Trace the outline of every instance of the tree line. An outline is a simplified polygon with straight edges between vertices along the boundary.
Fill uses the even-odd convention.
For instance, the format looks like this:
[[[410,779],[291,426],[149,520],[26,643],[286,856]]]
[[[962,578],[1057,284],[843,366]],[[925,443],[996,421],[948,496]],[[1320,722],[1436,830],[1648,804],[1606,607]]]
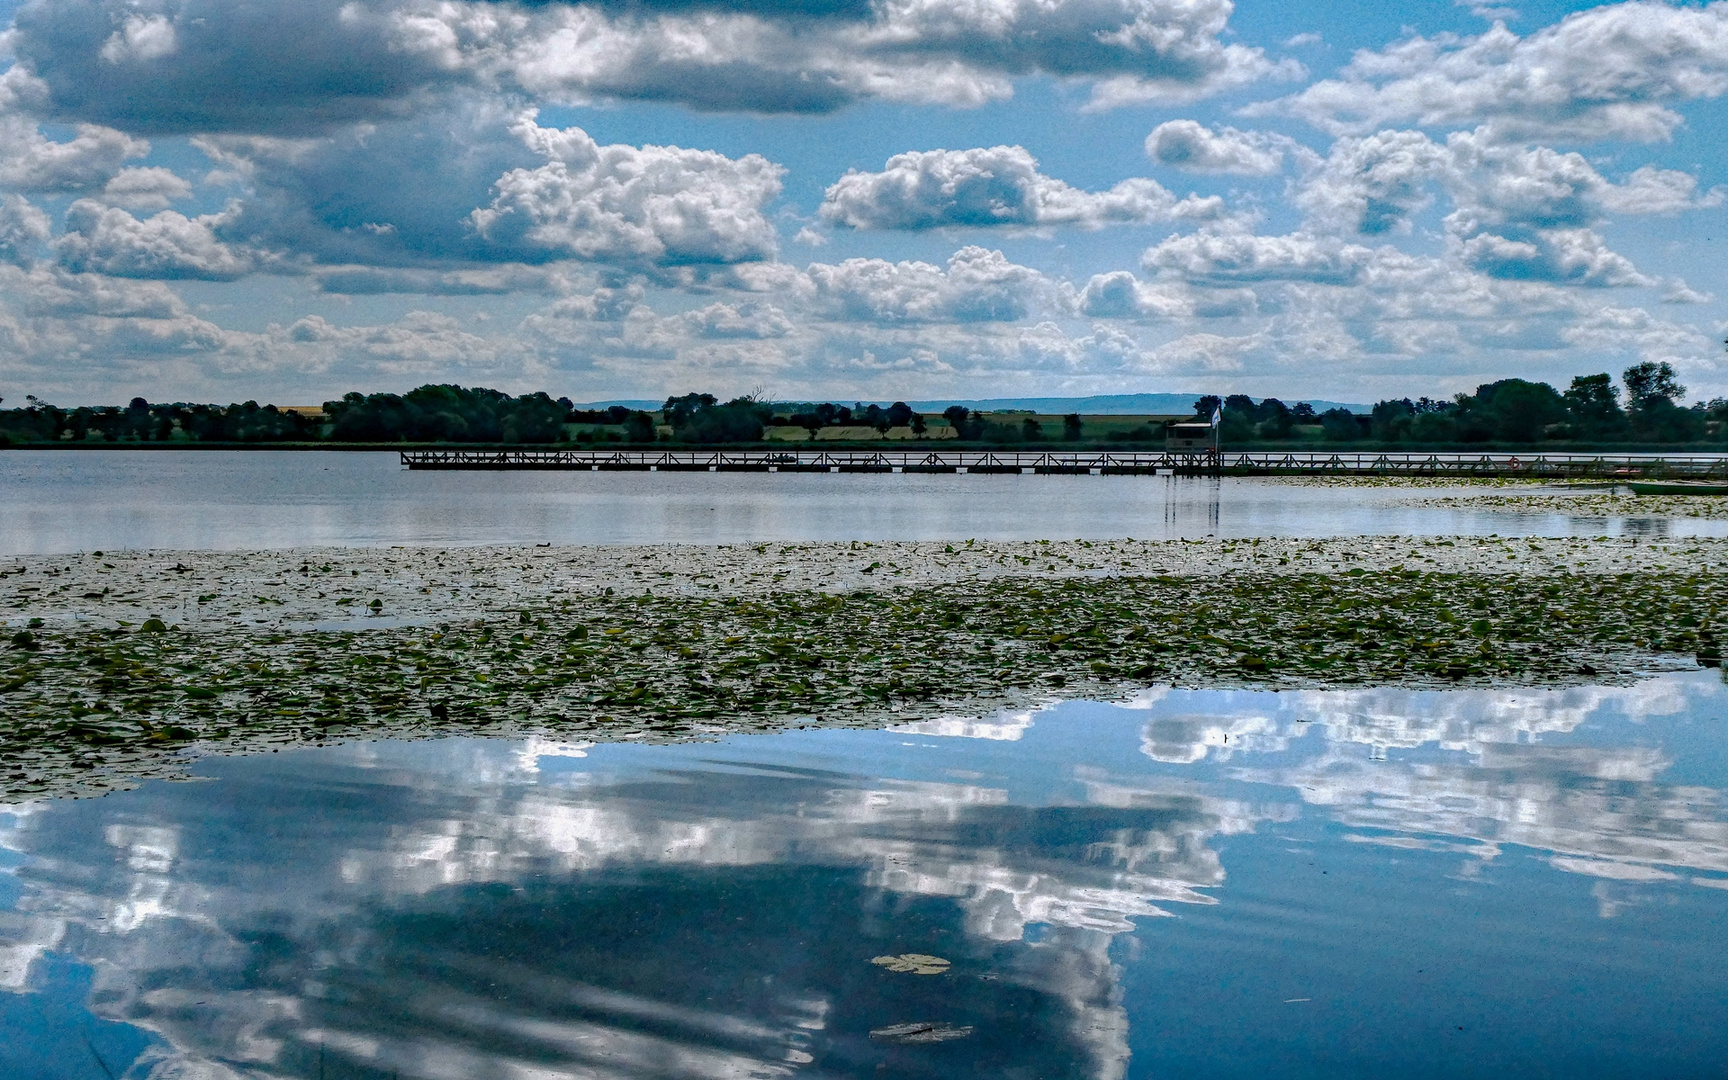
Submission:
[[[742,444],[762,441],[770,428],[803,429],[810,440],[835,427],[856,438],[902,430],[917,438],[937,433],[984,446],[1050,441],[1137,445],[1163,441],[1162,422],[1095,417],[986,413],[950,405],[936,422],[899,401],[890,405],[768,402],[749,395],[724,401],[703,392],[669,397],[654,411],[617,406],[585,409],[542,392],[515,396],[493,389],[431,383],[404,393],[351,394],[322,404],[322,415],[258,404],[154,404],[136,397],[127,406],[61,408],[31,397],[24,408],[0,409],[0,445],[134,444],[151,443],[282,444],[476,443],[483,444]],[[1685,393],[1669,363],[1644,363],[1626,369],[1619,387],[1607,373],[1577,376],[1563,392],[1545,383],[1509,377],[1447,400],[1402,398],[1379,401],[1365,414],[1237,395],[1200,397],[1194,402],[1195,419],[1220,418],[1220,439],[1225,446],[1284,445],[1310,440],[1432,447],[1479,444],[1565,443],[1578,445],[1711,444],[1728,442],[1728,399],[1682,405]]]
[[[1324,439],[1433,447],[1464,444],[1672,444],[1721,442],[1728,438],[1728,399],[1720,398],[1687,406],[1681,404],[1686,392],[1669,363],[1643,362],[1622,372],[1626,398],[1608,373],[1576,376],[1563,392],[1547,383],[1510,378],[1478,386],[1475,391],[1446,400],[1401,398],[1378,401],[1366,416],[1335,408],[1315,416],[1304,404],[1289,410],[1274,398],[1256,403],[1242,395],[1197,400],[1196,414],[1207,418],[1221,406],[1220,441],[1227,445],[1285,440],[1297,424],[1318,424]]]

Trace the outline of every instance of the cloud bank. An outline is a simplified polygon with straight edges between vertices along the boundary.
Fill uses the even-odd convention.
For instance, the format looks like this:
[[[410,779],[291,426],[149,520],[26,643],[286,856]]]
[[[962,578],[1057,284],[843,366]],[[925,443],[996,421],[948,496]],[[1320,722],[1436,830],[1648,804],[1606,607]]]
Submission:
[[[1728,154],[1693,136],[1728,88],[1728,4],[1615,3],[1514,32],[1464,10],[1328,62],[1326,43],[1360,40],[1344,16],[1316,8],[1315,28],[1274,43],[1248,40],[1227,0],[605,0],[581,3],[438,0],[29,0],[0,39],[12,66],[0,74],[0,383],[61,396],[301,397],[431,378],[608,398],[772,386],[789,395],[895,398],[1108,392],[1208,386],[1287,396],[1443,393],[1509,374],[1555,379],[1644,359],[1672,361],[1697,391],[1728,394],[1719,339],[1728,321],[1711,292]],[[1281,49],[1330,66],[1312,76]]]

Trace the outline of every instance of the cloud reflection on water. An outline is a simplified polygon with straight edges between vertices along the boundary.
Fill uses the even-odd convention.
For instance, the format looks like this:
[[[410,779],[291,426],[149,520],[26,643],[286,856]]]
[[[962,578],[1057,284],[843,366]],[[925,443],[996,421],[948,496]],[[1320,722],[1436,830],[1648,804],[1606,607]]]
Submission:
[[[866,759],[776,761],[774,739],[726,743],[712,755],[620,758],[617,749],[537,740],[359,744],[296,756],[211,762],[218,783],[156,785],[109,799],[12,808],[0,844],[27,855],[17,911],[0,911],[0,990],[30,991],[50,954],[93,966],[92,1012],[160,1034],[151,1078],[310,1075],[319,1051],[366,1076],[485,1077],[848,1075],[1002,1075],[1018,1064],[1045,1076],[1122,1077],[1128,1069],[1130,1020],[1111,943],[1143,922],[1197,905],[1229,912],[1226,842],[1316,815],[1349,845],[1459,857],[1466,877],[1518,846],[1537,849],[1554,870],[1593,876],[1605,916],[1685,877],[1719,889],[1728,876],[1728,812],[1721,787],[1671,782],[1675,748],[1632,736],[1659,717],[1718,715],[1728,695],[1715,680],[1666,678],[1624,688],[1482,691],[1152,692],[1109,712],[1124,746],[1038,748],[1066,719],[1043,712],[925,722],[873,737]],[[873,1042],[870,1029],[908,1021],[974,1028],[971,1038],[916,1048]],[[933,779],[908,738],[972,740],[965,778]],[[886,973],[868,958],[911,951],[952,959],[953,972],[933,979]],[[1056,771],[1065,785],[1048,797],[1027,797],[1023,780]],[[1611,721],[1620,738],[1578,737]]]
[[[868,1028],[912,1018],[888,1009],[899,989],[866,961],[885,952],[940,948],[974,984],[937,1019],[968,1023],[1017,1056],[1044,1061],[1042,1075],[1122,1076],[1128,1021],[1118,1001],[1108,941],[1169,904],[1208,903],[1224,876],[1211,839],[1250,828],[1268,812],[1227,799],[1147,790],[1097,805],[1014,806],[999,787],[881,780],[799,769],[717,770],[620,780],[586,777],[569,786],[518,784],[525,762],[509,744],[455,743],[445,767],[403,768],[362,748],[348,755],[374,767],[258,768],[216,805],[202,799],[228,785],[153,786],[123,820],[99,824],[101,804],[56,808],[21,821],[14,840],[33,855],[21,917],[10,917],[11,970],[22,976],[31,954],[60,948],[96,966],[103,1012],[159,1032],[190,1061],[289,1068],[313,1045],[380,1069],[427,1076],[533,1075],[541,1057],[606,1075],[776,1076],[820,1038],[828,1061],[873,1063],[893,1050],[869,1043]],[[675,937],[679,947],[587,956],[569,940],[570,926],[612,921],[607,940]],[[703,1004],[676,1001],[682,981],[667,965],[726,971]],[[463,927],[512,921],[508,939],[459,944]],[[731,911],[739,889],[761,900],[718,927],[701,912]],[[447,923],[448,931],[403,947],[413,923]],[[488,995],[512,985],[534,989],[513,1007]],[[1030,999],[1034,1019],[1008,1023],[1018,1011],[992,999]],[[820,939],[789,959],[778,937]],[[725,1053],[712,1049],[718,1024],[737,1036]],[[990,1073],[974,1045],[968,1070]],[[744,1007],[710,1014],[716,1000]]]
[[[1234,779],[1292,789],[1310,806],[1327,808],[1329,818],[1346,826],[1471,841],[1477,857],[1494,858],[1502,844],[1555,852],[1554,868],[1619,881],[1669,880],[1675,876],[1661,867],[1728,875],[1728,802],[1718,788],[1664,782],[1660,776],[1673,764],[1669,751],[1657,745],[1548,745],[1538,739],[1572,733],[1592,718],[1618,717],[1637,725],[1648,718],[1722,710],[1728,696],[1720,682],[1695,680],[1655,680],[1632,686],[1446,693],[1385,689],[1208,695],[1205,713],[1170,710],[1170,704],[1194,705],[1191,696],[1156,692],[1135,703],[1152,713],[1142,729],[1142,754],[1165,763],[1229,762],[1225,774]],[[1319,738],[1315,752],[1288,754],[1304,738]],[[1388,751],[1436,750],[1455,753],[1389,757]],[[1274,763],[1256,758],[1287,754]]]

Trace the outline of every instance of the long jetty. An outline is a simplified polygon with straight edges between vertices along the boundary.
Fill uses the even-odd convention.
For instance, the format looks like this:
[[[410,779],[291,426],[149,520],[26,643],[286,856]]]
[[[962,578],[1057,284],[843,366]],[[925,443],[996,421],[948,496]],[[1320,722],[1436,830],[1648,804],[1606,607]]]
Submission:
[[[491,450],[447,449],[401,451],[401,463],[410,470],[544,470],[622,472],[908,473],[1006,475],[1292,475],[1311,474],[1604,479],[1684,478],[1728,480],[1728,454],[1599,454],[1555,453],[1211,452],[1086,450],[1007,451],[928,449],[801,450],[773,449],[513,449]]]

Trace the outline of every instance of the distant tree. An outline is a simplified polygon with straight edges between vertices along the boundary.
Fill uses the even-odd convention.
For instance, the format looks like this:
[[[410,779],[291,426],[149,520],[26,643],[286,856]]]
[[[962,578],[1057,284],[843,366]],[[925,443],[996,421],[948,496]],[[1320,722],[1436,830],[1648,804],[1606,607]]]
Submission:
[[[1214,413],[1222,407],[1223,403],[1222,399],[1214,395],[1206,395],[1197,399],[1193,404],[1195,416],[1204,421],[1209,421]]]
[[[1634,412],[1648,408],[1658,399],[1666,399],[1668,404],[1675,404],[1686,393],[1686,388],[1678,382],[1671,363],[1646,361],[1628,368],[1623,373],[1622,378],[1627,388],[1629,409]]]
[[[356,442],[399,441],[440,442],[552,442],[560,438],[572,410],[542,392],[516,397],[497,390],[448,384],[429,384],[400,395],[384,393],[367,395],[351,392],[339,401],[325,403],[333,440]],[[277,422],[260,420],[254,402],[230,407],[222,427],[274,427]],[[210,438],[209,423],[199,421],[193,424],[199,438]]]
[[[955,429],[959,438],[974,441],[983,435],[983,422],[980,416],[963,406],[953,405],[944,410],[943,416]]]
[[[1079,413],[1071,413],[1064,416],[1063,421],[1063,438],[1067,441],[1078,441],[1082,438],[1083,423]]]
[[[1707,423],[1705,412],[1681,408],[1677,400],[1685,395],[1686,388],[1678,382],[1671,364],[1646,361],[1626,369],[1622,376],[1628,395],[1628,417],[1633,434],[1643,440],[1655,442],[1684,442],[1703,438]]]
[[[915,414],[913,410],[903,401],[895,401],[886,412],[890,427],[902,427],[909,426]]]
[[[1708,429],[1708,415],[1705,409],[1688,409],[1675,404],[1664,395],[1660,395],[1644,408],[1633,412],[1629,417],[1633,434],[1640,440],[1659,443],[1677,443],[1698,441],[1706,436]]]
[[[1418,409],[1413,418],[1409,430],[1410,441],[1422,444],[1445,444],[1458,441],[1458,430],[1454,410],[1450,403],[1435,402],[1432,409]]]
[[[1219,441],[1230,444],[1238,444],[1252,439],[1255,434],[1255,426],[1252,413],[1233,410],[1226,407],[1223,412],[1218,433]]]
[[[813,410],[796,413],[791,417],[792,423],[807,430],[809,439],[813,440],[817,437],[817,433],[823,425],[821,416]]]
[[[687,424],[695,413],[703,409],[718,406],[718,399],[712,394],[689,393],[680,397],[668,397],[662,408],[662,414],[666,422],[676,430]]]
[[[1467,431],[1482,431],[1484,440],[1525,443],[1538,441],[1544,436],[1548,427],[1563,420],[1566,414],[1563,400],[1558,392],[1547,383],[1511,378],[1480,386],[1473,397],[1463,401],[1464,425]]]
[[[1321,414],[1319,418],[1325,438],[1335,441],[1353,441],[1361,437],[1363,433],[1362,425],[1357,416],[1346,409],[1334,407]]]
[[[587,424],[618,425],[624,424],[634,410],[620,405],[613,405],[604,409],[584,410],[570,409],[567,414],[564,422]],[[559,404],[563,403],[564,399],[559,399]]]
[[[518,397],[501,411],[501,436],[504,442],[545,443],[558,441],[563,433],[562,426],[569,412],[568,406],[552,399],[544,391]]]
[[[1706,433],[1712,435],[1719,440],[1728,441],[1728,398],[1719,397],[1693,407],[1701,413]]]
[[[712,394],[688,394],[678,398],[668,398],[664,410],[667,423],[671,426],[675,437],[681,441],[695,443],[742,443],[760,441],[767,421],[772,418],[773,409],[749,396],[736,398],[721,405]]]
[[[1303,401],[1290,408],[1291,417],[1294,423],[1303,424],[1311,424],[1317,419],[1315,411],[1309,402]]]
[[[927,433],[927,425],[922,415],[914,413],[911,418],[909,427],[915,436],[922,437]]]
[[[1273,440],[1289,438],[1293,424],[1292,411],[1276,398],[1267,398],[1259,404],[1257,415],[1258,423],[1257,433],[1260,438]]]
[[[1027,416],[1022,423],[1022,435],[1028,441],[1036,441],[1043,438],[1043,431],[1041,423],[1032,416]]]
[[[628,442],[641,444],[655,442],[656,434],[653,418],[646,411],[627,412],[625,420],[625,437]]]
[[[1384,442],[1395,442],[1408,437],[1416,414],[1415,405],[1409,398],[1383,400],[1374,404],[1370,414],[1371,433],[1375,439]]]
[[[143,397],[134,397],[129,403],[125,413],[123,438],[129,441],[148,441],[158,432],[159,426],[155,421],[149,404]]]
[[[1626,427],[1626,418],[1619,405],[1619,390],[1606,372],[1592,375],[1576,376],[1562,396],[1568,420],[1569,434],[1576,439],[1597,439],[1622,434]]]

